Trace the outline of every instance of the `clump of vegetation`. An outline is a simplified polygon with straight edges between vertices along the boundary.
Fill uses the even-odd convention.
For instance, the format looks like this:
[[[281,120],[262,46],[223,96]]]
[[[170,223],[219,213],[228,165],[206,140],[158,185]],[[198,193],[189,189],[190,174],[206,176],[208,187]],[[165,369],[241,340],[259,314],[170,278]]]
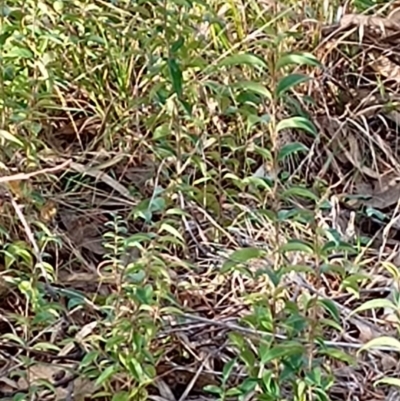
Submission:
[[[396,4],[355,1],[344,9],[337,3],[302,2],[166,0],[162,1],[6,0],[1,4],[0,251],[0,399],[18,400],[144,400],[167,401],[200,400],[336,400],[395,396],[399,322],[398,267],[398,175],[400,171],[397,138],[398,70]]]

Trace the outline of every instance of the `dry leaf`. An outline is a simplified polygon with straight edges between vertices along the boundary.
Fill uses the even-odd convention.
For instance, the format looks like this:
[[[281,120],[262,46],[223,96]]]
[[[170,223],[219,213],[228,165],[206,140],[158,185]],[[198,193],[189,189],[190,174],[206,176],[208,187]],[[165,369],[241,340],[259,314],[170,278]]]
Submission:
[[[43,206],[40,210],[40,215],[41,219],[45,222],[50,222],[53,220],[57,213],[57,206],[55,202],[50,200],[43,205]]]
[[[356,325],[359,331],[359,340],[364,343],[365,343],[371,340],[380,336],[380,334],[376,332],[369,326],[363,323],[360,320],[356,319],[358,320],[353,320]]]
[[[89,222],[84,219],[80,217],[75,217],[70,214],[66,213],[60,213],[61,219],[67,230],[68,235],[71,240],[77,247],[81,247],[85,248],[98,255],[105,255],[105,250],[102,244],[103,238],[102,240],[101,232],[99,228],[95,223]]]

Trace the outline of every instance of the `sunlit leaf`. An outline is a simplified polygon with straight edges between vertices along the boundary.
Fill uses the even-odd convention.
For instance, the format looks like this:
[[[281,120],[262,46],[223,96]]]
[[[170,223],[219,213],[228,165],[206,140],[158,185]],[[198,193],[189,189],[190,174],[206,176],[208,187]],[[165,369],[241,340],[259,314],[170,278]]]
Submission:
[[[374,382],[374,386],[376,386],[380,384],[382,384],[394,386],[400,387],[400,378],[390,377],[385,377],[383,378],[378,380]]]
[[[283,252],[302,252],[310,254],[314,253],[312,245],[308,243],[305,241],[293,239],[291,240],[290,240],[285,244],[280,247],[280,251]]]
[[[62,13],[64,4],[62,0],[56,0],[55,2],[54,0],[53,6],[54,10],[58,13],[60,14]]]
[[[265,97],[270,100],[272,99],[270,91],[263,85],[259,83],[251,81],[241,81],[243,82],[238,82],[230,86],[235,89],[242,89],[244,90],[253,92],[257,94]]]
[[[30,59],[33,57],[33,53],[28,49],[15,46],[17,47],[14,47],[9,51],[5,53],[2,54],[4,54],[3,57],[6,58],[10,58],[14,59],[17,58],[26,59]]]
[[[395,310],[396,308],[392,301],[388,300],[390,299],[380,298],[382,299],[372,299],[367,301],[358,307],[353,311],[351,312],[350,316],[351,316],[360,312],[373,309],[382,308],[389,308]]]
[[[1,130],[0,128],[0,138],[2,138],[9,142],[15,143],[16,144],[21,147],[23,147],[23,143],[15,136],[9,132],[4,130]]]
[[[214,394],[221,394],[223,393],[223,389],[214,385],[207,385],[203,387],[203,390]]]
[[[162,224],[159,231],[160,233],[164,231],[168,232],[170,234],[174,237],[177,238],[183,242],[184,242],[184,240],[182,236],[176,228],[171,225],[166,223],[162,223]]]
[[[319,324],[322,326],[327,326],[333,328],[339,332],[343,332],[343,329],[340,324],[335,321],[332,319],[324,318],[320,318],[319,320]]]
[[[312,122],[306,118],[301,116],[294,116],[296,117],[292,117],[279,121],[276,127],[277,132],[278,132],[285,129],[297,129],[305,131],[311,134],[316,138],[318,134],[316,128]]]
[[[392,263],[390,262],[384,261],[381,263],[384,268],[392,275],[395,280],[398,280],[400,277],[400,272],[399,268]]]
[[[249,65],[259,67],[266,69],[267,69],[267,65],[264,60],[252,54],[235,54],[237,55],[232,55],[225,58],[217,64],[219,65],[217,66],[228,66],[245,65]]]
[[[280,58],[277,63],[277,67],[278,69],[286,66],[294,64],[297,65],[307,65],[317,67],[321,65],[319,61],[315,56],[310,53],[305,52],[303,53],[293,53],[285,55]]]
[[[223,272],[226,272],[234,267],[239,264],[245,263],[253,259],[259,258],[265,255],[266,251],[261,249],[255,248],[244,248],[233,252],[230,256],[228,260],[223,264],[222,269]]]
[[[382,337],[375,338],[370,341],[360,348],[358,352],[359,353],[363,351],[375,348],[390,348],[400,353],[400,341],[394,338],[395,337],[384,336],[380,336]]]

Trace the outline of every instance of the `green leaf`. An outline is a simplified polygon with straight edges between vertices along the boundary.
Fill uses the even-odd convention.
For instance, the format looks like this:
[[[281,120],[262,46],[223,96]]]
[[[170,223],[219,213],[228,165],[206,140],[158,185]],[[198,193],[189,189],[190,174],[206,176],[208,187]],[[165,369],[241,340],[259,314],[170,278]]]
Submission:
[[[125,391],[120,391],[112,396],[112,401],[129,401],[130,397],[129,392]]]
[[[321,318],[319,319],[319,323],[321,326],[325,326],[336,329],[339,333],[343,333],[343,329],[340,324],[333,320],[334,319]]]
[[[18,146],[22,147],[24,146],[22,141],[21,141],[16,137],[12,134],[7,131],[3,130],[0,129],[0,138],[4,138],[5,140],[13,143],[18,145]]]
[[[44,351],[52,350],[58,352],[60,352],[60,348],[57,346],[51,343],[45,342],[39,342],[35,344],[34,343],[33,349]]]
[[[173,43],[172,44],[171,49],[171,53],[175,53],[184,45],[185,39],[183,36],[179,36],[179,38]]]
[[[283,192],[282,194],[282,198],[285,199],[292,196],[297,197],[305,198],[306,199],[310,199],[316,202],[318,202],[318,198],[313,192],[306,188],[302,187],[291,187]]]
[[[319,352],[319,354],[323,355],[327,355],[333,358],[349,364],[350,365],[355,365],[358,363],[357,362],[356,358],[352,357],[352,356],[338,349],[332,348],[329,347]]]
[[[220,388],[214,385],[207,385],[202,389],[205,391],[215,394],[222,394],[223,392],[224,391]]]
[[[332,300],[328,299],[320,299],[319,298],[318,303],[323,306],[324,309],[328,311],[333,318],[338,322],[340,322],[340,315],[337,307]]]
[[[299,142],[294,142],[285,145],[280,149],[278,157],[279,161],[282,161],[287,157],[299,152],[303,152],[305,153],[309,152],[309,148],[305,145]]]
[[[231,398],[231,397],[235,397],[235,398],[243,394],[243,393],[240,389],[236,388],[230,388],[225,392],[225,396]]]
[[[264,352],[261,359],[261,363],[266,364],[272,360],[281,359],[287,356],[295,356],[304,353],[304,346],[299,343],[295,343],[291,344],[286,342],[284,345],[279,345],[274,347],[266,352]]]
[[[350,317],[351,316],[358,313],[362,311],[379,308],[390,308],[394,310],[396,309],[396,307],[393,303],[393,302],[387,299],[374,299],[367,301],[363,304],[350,313]]]
[[[224,384],[225,383],[229,380],[233,369],[237,361],[236,358],[228,362],[224,365],[222,375]]]
[[[5,53],[4,58],[18,58],[29,59],[33,58],[33,53],[28,49],[20,47],[13,47],[9,52]]]
[[[380,384],[384,384],[394,386],[400,387],[400,380],[399,378],[389,377],[385,377],[383,378],[378,380],[374,382],[374,386],[376,386]]]
[[[278,132],[285,129],[297,129],[305,131],[311,134],[316,138],[318,134],[316,128],[312,122],[304,117],[298,116],[294,116],[296,117],[292,117],[279,121],[279,122],[276,127],[277,132]]]
[[[338,240],[340,241],[330,241],[323,245],[322,249],[321,249],[323,253],[327,255],[331,251],[337,251],[348,252],[352,254],[357,254],[358,252],[357,251],[352,245],[345,242]]]
[[[95,383],[95,386],[100,386],[104,384],[116,371],[116,367],[115,365],[111,365],[104,370],[97,379]]]
[[[259,83],[251,81],[242,81],[231,85],[231,88],[236,89],[242,89],[244,90],[253,92],[261,96],[263,96],[270,100],[272,99],[271,92],[263,85]]]
[[[184,239],[177,229],[171,225],[163,222],[160,228],[159,233],[165,231],[172,235],[174,237],[179,239],[183,244],[184,240]]]
[[[259,258],[265,255],[266,251],[256,248],[244,248],[233,252],[229,259],[223,264],[222,268],[222,272],[226,272],[234,267],[239,264],[245,263],[252,259]]]
[[[267,69],[267,65],[264,60],[252,54],[244,53],[246,54],[238,54],[230,56],[227,57],[218,63],[217,66],[228,66],[245,65],[249,65],[259,67],[265,69]]]
[[[308,81],[311,79],[307,76],[303,74],[290,74],[280,79],[276,88],[276,93],[277,97],[281,96],[286,92],[295,86]]]
[[[18,336],[17,336],[12,333],[4,333],[6,334],[2,334],[1,337],[2,339],[6,339],[16,343],[17,344],[22,345],[20,346],[26,347],[26,344],[23,339]]]
[[[305,241],[293,239],[292,240],[288,240],[288,242],[280,247],[280,251],[283,252],[302,252],[310,254],[314,253],[312,245],[308,243]]]
[[[317,67],[319,67],[321,64],[317,58],[313,55],[311,53],[305,52],[303,53],[294,53],[285,55],[280,58],[277,63],[277,68],[279,69],[289,65],[295,64],[296,65],[307,65]]]
[[[173,89],[179,98],[181,98],[183,93],[183,77],[181,69],[176,59],[172,58],[169,58],[167,63],[168,65],[171,78],[172,84]]]
[[[358,354],[363,351],[376,347],[381,348],[385,347],[386,348],[391,348],[399,352],[400,354],[400,341],[392,337],[387,336],[383,336],[381,337],[375,338],[370,341],[367,343],[362,347],[361,347],[357,353]]]

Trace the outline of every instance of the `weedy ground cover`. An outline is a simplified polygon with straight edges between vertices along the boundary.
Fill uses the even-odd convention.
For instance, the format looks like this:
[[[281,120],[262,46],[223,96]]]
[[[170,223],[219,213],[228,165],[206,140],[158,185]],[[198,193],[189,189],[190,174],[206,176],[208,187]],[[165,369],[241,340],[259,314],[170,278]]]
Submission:
[[[333,2],[304,2],[165,0],[161,1],[3,0],[0,7],[1,118],[0,137],[0,398],[14,400],[143,400],[166,401],[201,400],[383,400],[396,398],[399,344],[398,245],[399,154],[397,145],[399,64],[396,3],[354,2],[344,5]]]

